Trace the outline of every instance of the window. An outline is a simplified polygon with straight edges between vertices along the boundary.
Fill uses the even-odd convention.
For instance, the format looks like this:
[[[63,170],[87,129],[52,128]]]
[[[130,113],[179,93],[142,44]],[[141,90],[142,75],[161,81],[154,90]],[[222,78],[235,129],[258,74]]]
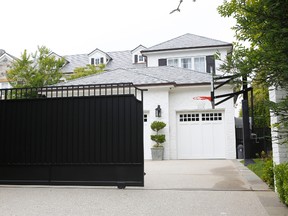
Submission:
[[[196,71],[203,72],[205,72],[206,66],[206,56],[201,56],[203,57],[192,57],[178,58],[162,59],[158,59],[159,64],[157,65],[162,66],[164,66],[165,65],[184,68],[188,69],[192,69]],[[213,55],[211,58],[209,56],[209,67],[211,71],[215,71],[215,61],[216,60],[212,59]]]
[[[221,121],[222,119],[222,113],[202,113],[202,121]]]
[[[205,72],[205,58],[203,57],[195,57],[194,60],[194,70],[197,71],[201,72]]]
[[[215,60],[214,56],[206,56],[206,71],[207,73],[211,73],[215,74]]]
[[[181,67],[184,68],[191,69],[191,58],[182,58],[181,61]]]
[[[144,57],[141,55],[137,56],[140,58],[138,58],[139,62],[144,62]]]
[[[145,62],[145,57],[142,55],[134,55],[134,63],[141,63]]]
[[[195,114],[180,114],[180,122],[188,122],[195,121],[199,121],[199,114],[197,113]]]
[[[166,66],[167,64],[167,59],[158,59],[158,66]]]
[[[144,114],[143,119],[144,122],[147,122],[148,120],[148,115],[146,114]]]
[[[178,63],[178,59],[168,59],[168,66],[170,66],[179,67]]]
[[[101,57],[99,58],[91,58],[90,61],[91,65],[95,65],[104,64],[105,59],[103,58],[105,57]],[[106,62],[108,60],[107,58]]]
[[[134,63],[138,63],[138,55],[134,55]]]

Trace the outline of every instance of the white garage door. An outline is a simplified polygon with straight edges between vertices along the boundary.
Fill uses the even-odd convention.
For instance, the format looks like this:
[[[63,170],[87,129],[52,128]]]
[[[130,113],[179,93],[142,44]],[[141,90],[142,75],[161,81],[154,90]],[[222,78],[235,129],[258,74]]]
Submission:
[[[225,139],[224,116],[224,112],[189,112],[185,113],[179,113],[177,116],[177,131],[178,159],[200,159],[225,158]]]

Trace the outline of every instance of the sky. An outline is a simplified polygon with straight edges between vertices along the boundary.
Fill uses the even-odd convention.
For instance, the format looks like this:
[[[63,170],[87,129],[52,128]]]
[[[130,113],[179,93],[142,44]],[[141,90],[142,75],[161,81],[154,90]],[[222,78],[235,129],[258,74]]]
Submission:
[[[38,46],[45,46],[59,55],[68,55],[89,53],[98,48],[105,52],[113,51],[132,50],[140,44],[149,47],[182,35],[188,33],[199,35],[227,42],[234,42],[234,33],[231,28],[235,22],[232,18],[224,18],[219,15],[217,11],[217,7],[222,4],[224,0],[191,0],[184,0],[180,8],[181,12],[169,13],[178,6],[179,0],[24,0],[0,0],[1,29],[0,32],[0,49],[4,49],[8,53],[17,57],[21,55],[25,49],[30,53],[35,52]]]

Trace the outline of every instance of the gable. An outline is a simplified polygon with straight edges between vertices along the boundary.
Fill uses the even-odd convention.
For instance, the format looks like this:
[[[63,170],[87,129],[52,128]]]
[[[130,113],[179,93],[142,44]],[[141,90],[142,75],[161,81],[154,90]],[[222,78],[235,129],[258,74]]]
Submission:
[[[6,71],[8,70],[12,63],[14,59],[13,57],[6,53],[2,54],[0,57],[0,79],[2,80],[6,80]]]
[[[95,50],[88,54],[89,60],[89,64],[95,65],[102,64],[106,64],[111,60],[113,59],[106,53],[97,48],[96,50],[95,48]]]
[[[52,52],[48,55],[50,56],[54,56],[56,61],[57,60],[58,60],[63,58],[65,61],[64,66],[63,64],[63,68],[67,63],[68,65],[69,61],[63,57],[53,52]]]
[[[140,44],[140,45],[136,47],[136,48],[131,51],[132,54],[141,52],[142,51],[148,49],[146,47]]]
[[[7,61],[12,62],[15,58],[16,60],[16,58],[10,55],[4,51],[5,52],[1,54],[0,57],[0,62],[9,62]]]
[[[132,60],[133,64],[144,63],[146,62],[146,57],[143,56],[141,52],[146,49],[148,49],[142,45],[139,45],[139,46],[132,50],[131,52],[132,56]]]

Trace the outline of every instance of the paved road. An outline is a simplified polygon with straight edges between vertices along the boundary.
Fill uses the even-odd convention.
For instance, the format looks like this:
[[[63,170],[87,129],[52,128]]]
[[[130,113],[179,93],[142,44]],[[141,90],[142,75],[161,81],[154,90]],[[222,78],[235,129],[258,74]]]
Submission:
[[[0,215],[7,216],[37,216],[45,215],[62,216],[70,216],[79,215],[83,216],[98,215],[115,215],[119,216],[134,215],[166,215],[164,216],[177,215],[232,215],[230,216],[245,215],[250,216],[259,215],[288,215],[288,210],[279,201],[275,193],[264,184],[256,176],[235,160],[180,160],[178,161],[145,161],[145,168],[146,174],[144,188],[127,188],[124,190],[120,190],[115,187],[51,187],[23,186],[0,186]]]

